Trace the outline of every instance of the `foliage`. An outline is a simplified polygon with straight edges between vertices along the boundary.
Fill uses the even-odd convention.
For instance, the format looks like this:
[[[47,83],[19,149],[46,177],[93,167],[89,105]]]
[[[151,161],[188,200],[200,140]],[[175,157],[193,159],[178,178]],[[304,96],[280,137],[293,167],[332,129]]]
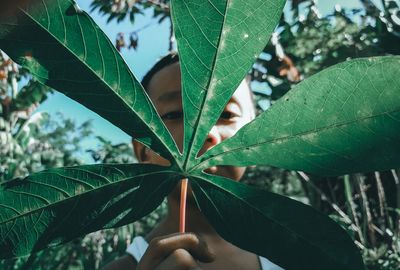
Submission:
[[[91,3],[91,10],[92,12],[97,10],[102,15],[108,16],[107,22],[114,21],[120,22],[128,18],[132,24],[134,24],[136,16],[143,14],[147,10],[151,9],[153,12],[153,18],[157,23],[161,23],[166,19],[170,20],[170,11],[169,0],[93,0]],[[139,32],[151,25],[150,23],[129,33],[118,32],[115,43],[118,51],[121,51],[122,48],[133,49],[137,49],[139,41]],[[170,32],[169,50],[172,50],[173,46],[173,36],[172,25],[171,23]],[[126,40],[129,34],[129,44]]]
[[[133,23],[136,15],[141,14],[147,9],[151,8],[153,11],[153,17],[157,19],[159,23],[166,19],[169,15],[170,8],[169,7],[169,0],[93,0],[91,4],[92,11],[98,10],[102,14],[108,16],[107,21],[109,22],[116,19],[118,23],[127,18]]]
[[[41,249],[49,245],[60,244],[82,234],[101,228],[110,228],[129,223],[147,214],[156,207],[181,178],[188,177],[192,184],[199,207],[222,236],[236,245],[267,257],[288,269],[300,268],[317,269],[364,269],[359,253],[346,233],[333,221],[310,207],[292,200],[219,177],[206,174],[201,171],[212,164],[249,165],[263,163],[315,173],[335,175],[354,171],[347,162],[357,165],[357,170],[388,169],[398,165],[398,143],[390,149],[391,137],[398,132],[398,99],[395,94],[399,84],[396,68],[400,61],[398,57],[373,58],[350,61],[328,69],[301,83],[286,96],[233,137],[220,144],[199,158],[197,154],[209,129],[218,118],[225,104],[252,64],[255,56],[261,51],[279,19],[284,2],[233,1],[229,4],[208,2],[203,5],[172,0],[172,12],[181,60],[184,98],[185,126],[184,152],[180,154],[173,140],[138,83],[100,30],[94,25],[93,21],[72,2],[48,0],[42,4],[34,4],[21,8],[17,18],[4,18],[0,35],[0,47],[34,74],[40,81],[61,91],[95,111],[171,161],[171,167],[163,168],[150,165],[99,165],[58,168],[34,174],[22,180],[14,180],[2,186],[1,201],[10,205],[3,206],[1,230],[13,232],[2,234],[1,256],[17,256]],[[365,166],[355,159],[365,154],[364,146],[376,149],[364,157]],[[88,51],[86,46],[91,42],[97,44],[98,55]],[[22,232],[28,223],[36,227],[37,234]],[[339,95],[336,102],[324,102],[331,93]],[[16,238],[20,234],[27,236],[25,245],[20,245]],[[244,219],[252,229],[251,234],[240,225]],[[282,244],[272,247],[264,244],[271,239]],[[349,134],[349,141],[342,141],[338,134]],[[58,57],[50,62],[46,56],[50,52]],[[269,154],[271,150],[280,155],[275,159]],[[339,115],[336,109],[338,103],[343,108]],[[362,80],[365,75],[373,76],[372,80]],[[383,76],[378,76],[382,70],[390,70]],[[27,205],[24,201],[29,198],[34,204]],[[352,147],[354,141],[360,144],[358,148]],[[77,215],[67,219],[65,213]],[[369,130],[366,137],[359,131]],[[286,113],[293,114],[295,118],[287,118]],[[319,78],[322,88],[317,92]],[[44,43],[34,42],[39,37]],[[68,70],[62,63],[69,62]],[[125,123],[134,123],[135,129]],[[161,181],[158,174],[167,177]],[[379,92],[378,99],[371,98]],[[55,18],[46,17],[50,12]],[[75,208],[79,202],[79,213]]]
[[[292,13],[285,13],[285,18],[280,22],[279,35],[279,42],[271,43],[267,46],[252,71],[253,80],[266,84],[271,90],[271,94],[264,92],[259,99],[261,105],[273,103],[298,82],[293,79],[293,74],[300,73],[302,79],[308,78],[320,70],[345,60],[360,57],[396,54],[400,53],[399,47],[394,45],[400,43],[400,8],[394,1],[382,1],[385,5],[385,12],[381,12],[372,1],[361,1],[365,9],[357,10],[347,10],[337,6],[332,14],[321,17],[314,2],[310,1],[301,1],[304,8],[299,10],[299,6],[292,6]],[[399,217],[384,208],[399,208],[397,200],[399,193],[391,191],[398,190],[397,171],[387,172],[377,172],[365,175],[359,174],[336,178],[327,178],[304,175],[296,181],[302,181],[305,194],[311,205],[331,216],[346,228],[350,226],[352,236],[357,244],[362,250],[363,257],[368,269],[397,269],[400,259],[400,252],[399,247],[400,239],[398,231]],[[262,181],[263,175],[259,175],[256,181]],[[351,177],[352,181],[345,180]],[[385,202],[386,206],[381,203]]]
[[[4,54],[2,54],[0,74],[2,74],[1,100],[2,102],[0,117],[0,147],[1,151],[0,160],[0,183],[13,178],[26,176],[27,174],[53,167],[67,166],[71,166],[80,164],[79,160],[73,155],[79,148],[82,140],[90,135],[90,122],[83,123],[79,126],[70,119],[66,119],[60,114],[57,115],[57,119],[50,119],[49,115],[45,112],[33,113],[36,108],[46,99],[50,89],[34,80],[29,80],[27,84],[21,87],[21,77],[27,75],[26,71],[22,70]]]
[[[95,136],[101,144],[98,149],[94,150],[93,149],[87,150],[91,155],[95,162],[104,163],[132,163],[136,162],[136,161],[132,154],[133,152],[132,146],[125,143],[116,144],[112,144],[112,142],[101,136]]]
[[[400,54],[400,48],[396,46],[400,41],[400,11],[395,1],[384,1],[391,10],[386,13],[380,11],[372,2],[367,0],[361,1],[365,8],[360,10],[349,10],[336,6],[332,14],[321,16],[314,1],[304,0],[301,1],[292,1],[291,13],[287,12],[280,22],[275,42],[270,42],[265,48],[252,70],[251,74],[254,81],[265,83],[271,88],[271,94],[265,96],[272,102],[278,99],[299,81],[300,77],[296,79],[296,70],[303,80],[328,67],[353,58]],[[303,8],[299,10],[299,2]]]

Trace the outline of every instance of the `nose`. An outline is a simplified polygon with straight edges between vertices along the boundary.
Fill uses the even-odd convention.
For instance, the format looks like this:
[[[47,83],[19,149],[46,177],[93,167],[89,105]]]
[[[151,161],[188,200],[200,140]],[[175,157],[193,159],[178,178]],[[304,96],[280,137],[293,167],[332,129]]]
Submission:
[[[203,146],[198,155],[199,156],[206,152],[206,151],[210,149],[221,142],[222,138],[218,128],[217,126],[213,126],[207,136]]]
[[[207,136],[205,143],[210,145],[210,148],[220,143],[221,141],[221,135],[217,126],[216,125],[212,127],[212,128]]]

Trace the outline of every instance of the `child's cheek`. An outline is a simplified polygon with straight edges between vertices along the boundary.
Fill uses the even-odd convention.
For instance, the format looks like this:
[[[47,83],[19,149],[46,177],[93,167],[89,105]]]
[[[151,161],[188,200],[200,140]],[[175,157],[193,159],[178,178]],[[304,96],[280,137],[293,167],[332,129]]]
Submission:
[[[228,125],[219,125],[218,129],[220,133],[221,138],[221,142],[222,141],[233,136],[239,130],[241,126],[237,123],[236,122]]]
[[[171,134],[177,145],[179,150],[182,151],[183,145],[184,132],[183,123],[182,121],[166,121],[165,123],[167,127],[167,128]]]
[[[142,163],[153,164],[163,166],[167,166],[167,167],[171,165],[171,163],[166,159],[160,156],[151,150],[150,150],[148,154],[149,154],[149,159]]]
[[[240,180],[243,176],[246,168],[245,167],[227,166],[217,166],[217,175],[232,179],[232,180],[236,181],[240,181]]]

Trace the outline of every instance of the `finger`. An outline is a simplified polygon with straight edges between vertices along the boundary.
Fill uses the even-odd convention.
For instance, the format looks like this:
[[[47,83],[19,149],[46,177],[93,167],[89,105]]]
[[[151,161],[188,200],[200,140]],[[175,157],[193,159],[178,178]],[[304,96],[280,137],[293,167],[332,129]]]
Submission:
[[[164,260],[157,266],[155,270],[189,270],[200,269],[199,265],[197,264],[195,260],[192,256],[187,250],[183,249],[176,249]]]
[[[177,249],[184,249],[188,251],[198,260],[205,262],[210,262],[214,260],[215,256],[210,250],[206,242],[200,237],[195,234],[191,233],[176,233],[162,239],[156,243],[158,247],[161,254],[164,250],[163,258],[167,256],[172,252]]]
[[[173,234],[163,237],[158,238],[154,238],[150,243],[141,261],[141,264],[146,265],[148,269],[152,269],[159,264],[166,258],[174,251],[178,249],[184,249],[191,253],[196,259],[205,262],[210,262],[214,260],[215,256],[209,249],[206,243],[202,239],[191,233],[176,233],[178,234]]]

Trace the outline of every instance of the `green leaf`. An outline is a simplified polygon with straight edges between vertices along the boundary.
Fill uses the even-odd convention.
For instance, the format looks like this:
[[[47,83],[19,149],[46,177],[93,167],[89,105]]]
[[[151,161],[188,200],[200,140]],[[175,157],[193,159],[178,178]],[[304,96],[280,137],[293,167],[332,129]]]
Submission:
[[[71,0],[44,0],[42,1],[29,1],[29,5],[18,10],[17,14],[0,18],[0,48],[6,52],[12,59],[29,70],[39,81],[63,93],[97,113],[137,139],[168,158],[178,160],[180,155],[175,143],[170,134],[160,119],[149,98],[120,55],[106,36],[86,13],[80,10],[78,6]]]
[[[11,111],[27,109],[36,104],[41,104],[47,98],[47,94],[52,90],[37,81],[31,81],[19,91],[17,95],[13,100],[11,104]]]
[[[400,56],[390,56],[352,60],[336,65],[313,76],[298,85],[269,109],[243,128],[234,136],[226,140],[203,155],[200,163],[196,169],[201,170],[214,165],[227,165],[244,166],[260,164],[266,164],[287,169],[300,170],[319,175],[341,175],[356,172],[365,172],[400,167],[400,142],[398,138],[400,131]]]
[[[202,175],[191,178],[196,200],[200,208],[221,236],[235,245],[267,258],[285,269],[359,270],[364,269],[361,255],[348,234],[336,223],[327,216],[306,205],[283,196],[261,190],[221,177],[202,174]]]
[[[184,121],[185,134],[184,139],[185,167],[189,168],[196,163],[195,159],[204,142],[206,136],[219,117],[226,104],[249,70],[255,59],[263,49],[280,18],[285,0],[249,0],[245,1],[239,0],[226,0],[222,1],[208,0],[171,0],[171,10],[175,33],[178,44],[182,77],[182,97],[185,116]]]
[[[77,237],[100,229],[120,226],[134,221],[146,215],[156,208],[175,186],[177,179],[168,168],[154,165],[134,164],[119,165],[90,165],[52,169],[31,175],[23,179],[12,180],[1,185],[0,194],[0,258],[26,255],[50,245],[62,244]]]
[[[320,111],[316,113],[307,107],[299,112],[307,87],[314,96],[320,95],[316,87],[326,88],[325,95],[331,93],[330,86],[341,82],[331,81],[328,75],[317,80],[310,86],[306,83],[300,84],[299,89],[288,95],[291,100],[278,102],[271,110],[246,127],[233,138],[220,146],[214,147],[209,154],[199,160],[195,158],[208,132],[219,116],[225,105],[264,46],[281,15],[284,0],[217,1],[213,0],[175,0],[172,4],[172,12],[181,61],[185,118],[184,159],[183,173],[152,165],[104,165],[57,169],[35,174],[23,180],[15,180],[3,186],[0,192],[0,253],[3,257],[23,255],[50,245],[59,244],[97,229],[119,226],[133,221],[150,212],[174,187],[181,174],[192,179],[198,204],[221,235],[240,247],[265,256],[288,269],[363,269],[360,255],[351,240],[337,224],[304,205],[280,196],[256,190],[217,176],[193,175],[210,166],[234,163],[258,163],[267,160],[283,162],[307,164],[300,158],[287,156],[288,151],[299,151],[297,142],[278,148],[284,138],[305,134],[289,132],[311,131],[310,126],[332,127],[325,123],[336,113],[334,105],[327,105],[331,113],[325,122]],[[154,109],[149,99],[110,42],[89,17],[70,0],[44,0],[19,11],[18,16],[0,20],[0,46],[19,63],[29,68],[40,81],[58,89],[102,115],[172,161],[181,157],[173,140]],[[344,65],[335,72],[360,76],[363,65],[359,63],[354,70]],[[263,153],[266,142],[279,139],[275,157],[272,152]],[[322,98],[307,97],[307,101],[314,107]],[[353,88],[343,97],[352,100],[356,94]],[[297,115],[309,116],[300,121]],[[375,81],[383,81],[382,76]]]

